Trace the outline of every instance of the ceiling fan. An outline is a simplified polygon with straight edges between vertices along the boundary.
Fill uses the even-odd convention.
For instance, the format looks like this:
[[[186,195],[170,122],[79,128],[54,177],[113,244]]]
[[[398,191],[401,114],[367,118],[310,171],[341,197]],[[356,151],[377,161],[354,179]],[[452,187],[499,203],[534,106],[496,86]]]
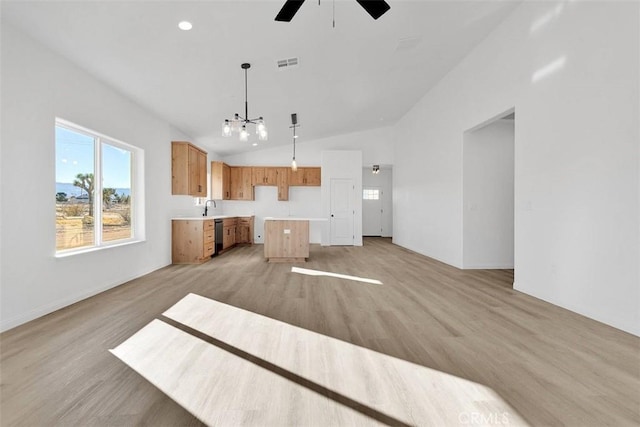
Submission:
[[[377,19],[389,10],[390,8],[389,4],[384,0],[356,0],[372,17],[373,19]],[[290,22],[297,12],[305,0],[286,0],[286,1],[282,8],[275,18],[275,21]]]

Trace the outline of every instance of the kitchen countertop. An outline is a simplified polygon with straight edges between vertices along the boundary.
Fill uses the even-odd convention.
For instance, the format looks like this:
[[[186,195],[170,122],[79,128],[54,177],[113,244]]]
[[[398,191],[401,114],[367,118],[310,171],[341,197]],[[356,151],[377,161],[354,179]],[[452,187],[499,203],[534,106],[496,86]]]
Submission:
[[[208,216],[180,217],[173,217],[172,220],[188,220],[192,221],[199,220],[209,220],[222,219],[229,218],[248,217],[255,216],[253,215],[217,215],[213,216]]]

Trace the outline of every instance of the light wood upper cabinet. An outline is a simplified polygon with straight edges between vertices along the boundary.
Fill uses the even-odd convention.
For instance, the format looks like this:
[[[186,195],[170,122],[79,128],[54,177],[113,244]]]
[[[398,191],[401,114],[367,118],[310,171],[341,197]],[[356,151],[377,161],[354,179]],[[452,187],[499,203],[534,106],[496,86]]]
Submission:
[[[254,194],[252,182],[252,167],[230,167],[230,200],[254,200]]]
[[[281,167],[276,168],[276,178],[278,190],[278,201],[288,201],[289,189],[289,179],[288,174],[289,168]]]
[[[305,185],[310,186],[321,186],[321,168],[317,167],[311,167],[309,168],[305,168]]]
[[[172,195],[190,195],[196,197],[205,197],[207,194],[207,153],[195,146],[187,142],[179,141],[172,141]]]
[[[289,201],[289,186],[321,186],[321,167],[301,167],[294,173],[289,167],[239,166],[229,166],[223,162],[213,161],[211,165],[211,198],[218,200],[255,200],[254,186],[278,186],[278,201]]]
[[[231,186],[230,167],[223,162],[213,161],[211,164],[211,198],[217,200],[227,200],[231,199]]]
[[[321,168],[317,167],[299,167],[296,172],[289,170],[289,186],[321,186]]]
[[[294,172],[293,170],[289,169],[288,173],[288,177],[289,185],[292,186],[300,186],[304,185],[304,170],[303,168],[299,168]]]
[[[271,167],[252,167],[252,185],[270,185],[274,186],[277,185],[277,168]]]

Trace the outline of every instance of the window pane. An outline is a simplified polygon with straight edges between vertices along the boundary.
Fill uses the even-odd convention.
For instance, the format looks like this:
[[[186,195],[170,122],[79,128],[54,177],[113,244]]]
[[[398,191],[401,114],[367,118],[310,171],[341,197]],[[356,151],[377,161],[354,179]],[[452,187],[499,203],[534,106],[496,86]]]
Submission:
[[[363,199],[366,200],[378,200],[379,198],[379,190],[377,189],[363,189]]]
[[[114,146],[107,143],[102,143],[102,170],[103,182],[102,215],[102,240],[106,242],[123,239],[128,239],[132,237],[131,216],[131,179],[132,157],[131,151]]]
[[[60,250],[94,245],[94,226],[93,219],[94,197],[94,138],[56,125],[55,133],[56,155],[56,249]]]

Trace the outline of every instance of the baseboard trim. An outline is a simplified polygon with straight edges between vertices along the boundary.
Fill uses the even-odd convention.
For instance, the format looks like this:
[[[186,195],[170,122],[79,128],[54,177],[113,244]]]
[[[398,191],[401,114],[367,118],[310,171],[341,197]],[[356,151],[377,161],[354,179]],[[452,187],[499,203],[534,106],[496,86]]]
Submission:
[[[475,265],[471,264],[473,265],[466,265],[462,268],[465,269],[514,269],[514,265],[513,264],[509,265],[505,264],[479,264]]]
[[[513,284],[513,289],[529,296],[540,300],[585,317],[608,326],[622,331],[629,334],[640,337],[640,328],[633,322],[626,322],[623,320],[606,318],[585,308],[567,304],[561,301],[557,301],[548,296],[533,292],[525,287],[520,286],[515,280]]]
[[[97,287],[87,291],[63,298],[57,300],[51,303],[34,308],[23,314],[7,319],[0,321],[0,332],[4,332],[34,320],[81,301],[126,283],[130,281],[165,267],[170,264],[164,264],[144,272]]]

